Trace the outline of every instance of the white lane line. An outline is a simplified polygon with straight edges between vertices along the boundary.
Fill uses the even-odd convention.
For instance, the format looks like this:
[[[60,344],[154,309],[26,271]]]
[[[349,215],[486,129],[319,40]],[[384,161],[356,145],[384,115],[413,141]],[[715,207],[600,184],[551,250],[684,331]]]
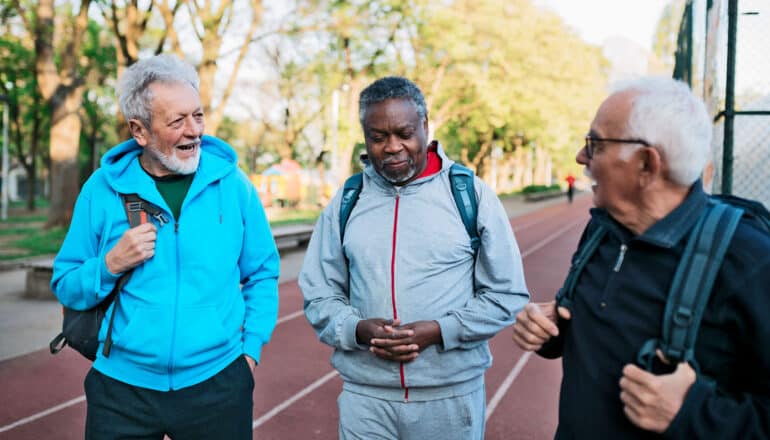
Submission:
[[[263,415],[253,422],[252,429],[255,429],[265,423],[297,401],[339,374],[335,371],[331,371],[311,384],[292,396]]]
[[[281,324],[288,321],[304,315],[304,310],[300,310],[289,314],[282,317],[277,320],[276,325]]]
[[[585,220],[578,220],[569,224],[558,230],[541,241],[528,249],[521,254],[523,259],[534,252],[542,248],[568,231],[578,225],[585,223]]]
[[[513,368],[506,377],[487,405],[486,409],[485,422],[487,422],[517,377],[532,355],[532,352],[525,352],[517,362]],[[526,251],[522,253],[522,258],[526,257],[562,235],[572,228],[584,222],[582,221],[575,221],[560,229]]]
[[[85,401],[85,394],[35,414],[18,420],[10,424],[0,427],[0,433],[11,430],[19,426],[27,424],[53,413],[79,403]],[[284,316],[278,319],[276,325],[283,323],[296,318],[304,314],[303,309]]]
[[[274,408],[254,422],[253,427],[254,429],[271,418],[299,399],[311,392],[336,375],[336,370],[324,376],[291,398]],[[78,403],[85,401],[85,396],[83,395],[35,414],[16,421],[10,424],[0,427],[0,433],[13,429],[17,427],[31,422]],[[570,229],[584,221],[580,220],[572,223],[552,234],[531,248],[522,253],[523,258],[540,249]],[[296,318],[305,314],[302,309],[279,318],[276,325],[283,323]],[[499,389],[495,396],[501,391]],[[491,413],[488,409],[487,414]]]
[[[488,404],[486,408],[485,422],[488,421],[491,416],[504,396],[531,356],[533,352],[525,352],[517,362],[513,369],[509,373]]]
[[[85,394],[45,410],[24,418],[18,420],[10,424],[0,427],[0,433],[11,430],[19,426],[26,424],[55,412],[85,401]]]

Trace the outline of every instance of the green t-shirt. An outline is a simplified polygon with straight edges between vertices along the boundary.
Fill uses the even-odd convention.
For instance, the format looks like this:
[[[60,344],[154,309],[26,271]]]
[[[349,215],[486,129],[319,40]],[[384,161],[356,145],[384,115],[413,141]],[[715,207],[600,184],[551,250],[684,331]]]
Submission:
[[[186,195],[193,180],[195,174],[179,175],[170,175],[159,177],[154,176],[150,174],[156,184],[157,188],[169,207],[175,219],[179,221],[181,207]]]

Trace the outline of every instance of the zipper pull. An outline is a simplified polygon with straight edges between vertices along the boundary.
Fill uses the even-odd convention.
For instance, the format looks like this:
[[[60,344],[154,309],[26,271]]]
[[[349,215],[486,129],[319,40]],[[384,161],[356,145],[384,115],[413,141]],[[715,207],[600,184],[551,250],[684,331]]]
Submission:
[[[620,252],[618,256],[617,260],[613,268],[614,273],[615,272],[619,272],[620,269],[624,259],[625,254],[628,248],[629,247],[625,244],[621,244],[620,248]]]

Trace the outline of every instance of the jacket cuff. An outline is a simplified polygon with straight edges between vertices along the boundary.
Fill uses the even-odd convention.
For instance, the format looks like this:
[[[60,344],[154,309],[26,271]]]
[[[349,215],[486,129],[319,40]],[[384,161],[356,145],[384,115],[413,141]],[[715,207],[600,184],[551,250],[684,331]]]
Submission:
[[[101,298],[107,296],[111,292],[115,285],[115,284],[122,274],[122,273],[115,274],[111,273],[107,266],[105,258],[101,258],[100,261],[99,285],[95,289],[96,295]]]
[[[356,337],[356,328],[361,319],[355,314],[351,314],[342,321],[340,332],[340,339],[341,349],[350,351],[357,350],[368,350],[370,344],[358,344]]]
[[[714,393],[715,387],[715,383],[698,374],[695,381],[688,391],[680,409],[663,435],[666,438],[689,438],[693,436],[690,433],[694,432],[690,425],[695,418],[694,414],[707,398]]]
[[[250,337],[247,335],[244,336],[243,350],[244,354],[254,359],[258,365],[260,361],[261,351],[264,344],[256,337]]]
[[[442,343],[442,347],[438,347],[438,351],[447,351],[460,347],[460,342],[459,338],[461,325],[458,319],[453,315],[447,315],[437,320],[441,331]]]

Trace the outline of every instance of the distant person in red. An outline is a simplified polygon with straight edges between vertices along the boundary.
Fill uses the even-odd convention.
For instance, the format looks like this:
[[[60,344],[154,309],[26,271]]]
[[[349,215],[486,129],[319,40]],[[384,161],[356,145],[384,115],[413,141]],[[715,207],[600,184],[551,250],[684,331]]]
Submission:
[[[569,203],[572,203],[574,195],[574,189],[575,177],[570,174],[565,179],[568,184],[568,189],[567,194]]]

